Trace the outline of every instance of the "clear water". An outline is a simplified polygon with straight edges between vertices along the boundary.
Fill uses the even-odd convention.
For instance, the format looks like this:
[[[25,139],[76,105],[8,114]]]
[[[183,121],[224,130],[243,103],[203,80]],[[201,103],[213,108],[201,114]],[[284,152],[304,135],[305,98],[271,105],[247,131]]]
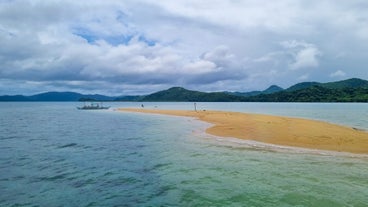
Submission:
[[[368,206],[368,157],[361,156],[285,151],[254,147],[229,139],[216,138],[202,133],[207,125],[189,118],[116,112],[112,110],[106,111],[80,111],[75,108],[80,103],[0,103],[0,206],[324,206]],[[299,104],[219,103],[197,103],[200,109],[228,110],[304,117],[323,120],[367,129],[368,104]],[[188,109],[193,108],[193,103],[145,103],[145,107]],[[140,104],[134,103],[112,103],[113,108],[135,106]]]

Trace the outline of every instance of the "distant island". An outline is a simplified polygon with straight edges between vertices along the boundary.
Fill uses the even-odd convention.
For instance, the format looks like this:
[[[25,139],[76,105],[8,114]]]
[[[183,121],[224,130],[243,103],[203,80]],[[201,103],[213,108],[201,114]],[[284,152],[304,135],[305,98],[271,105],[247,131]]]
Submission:
[[[286,89],[273,85],[262,91],[240,92],[203,92],[190,90],[180,87],[174,87],[161,91],[146,95],[128,96],[119,96],[115,97],[96,94],[88,95],[72,92],[50,92],[42,93],[30,96],[16,95],[8,95],[0,96],[0,101],[74,101],[130,101],[153,102],[239,102],[368,102],[368,81],[356,78],[349,79],[335,82],[324,83],[312,82],[304,82],[296,84]]]

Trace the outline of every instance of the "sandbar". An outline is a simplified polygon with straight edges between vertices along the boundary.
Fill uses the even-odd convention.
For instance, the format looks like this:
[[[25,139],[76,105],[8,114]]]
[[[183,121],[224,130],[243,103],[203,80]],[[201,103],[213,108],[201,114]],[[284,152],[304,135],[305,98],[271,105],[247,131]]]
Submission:
[[[269,115],[222,111],[206,111],[172,110],[133,108],[122,108],[118,111],[135,112],[179,116],[192,117],[212,124],[212,126],[206,129],[207,133],[217,136],[226,137],[230,137],[278,145],[307,148],[312,149],[324,150],[362,154],[368,154],[368,131],[360,130],[350,127],[342,126],[326,122],[313,120]]]

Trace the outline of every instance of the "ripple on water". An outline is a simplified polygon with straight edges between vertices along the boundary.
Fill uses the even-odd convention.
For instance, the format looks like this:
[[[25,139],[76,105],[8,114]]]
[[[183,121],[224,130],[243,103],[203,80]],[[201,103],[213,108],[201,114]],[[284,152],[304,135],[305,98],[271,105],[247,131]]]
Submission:
[[[62,148],[75,147],[79,144],[76,143],[70,143],[60,146],[56,147],[58,148]]]
[[[142,115],[133,115],[108,112],[81,112],[76,110],[72,103],[47,103],[42,108],[38,102],[28,109],[20,108],[10,110],[13,114],[0,122],[0,186],[5,187],[0,190],[0,206],[172,206],[359,206],[365,206],[367,199],[367,158],[362,158],[318,153],[288,149],[235,139],[210,136],[193,129],[202,125],[193,121],[187,122],[181,119]]]
[[[0,140],[7,140],[18,139],[21,137],[17,136],[12,135],[8,136],[4,136],[0,137]]]

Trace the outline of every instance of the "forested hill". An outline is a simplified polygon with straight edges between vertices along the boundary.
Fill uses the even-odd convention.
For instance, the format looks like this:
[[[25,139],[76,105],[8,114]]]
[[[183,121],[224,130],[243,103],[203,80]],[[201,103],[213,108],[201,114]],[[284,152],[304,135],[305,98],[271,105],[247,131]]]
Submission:
[[[140,101],[205,101],[213,102],[219,101],[228,102],[232,101],[253,102],[368,102],[368,81],[360,79],[355,78],[347,80],[327,83],[310,82],[298,83],[286,89],[283,89],[277,86],[272,86],[264,91],[244,92],[246,93],[238,92],[222,92],[208,93],[189,90],[179,87],[174,87],[167,90],[161,91],[146,96]]]
[[[115,99],[115,97],[111,97],[97,94],[90,95],[86,95],[78,93],[72,92],[44,92],[46,93],[42,93],[30,96],[17,95],[11,96],[7,95],[3,96],[0,96],[0,101],[42,101],[57,101],[61,102],[68,101],[88,101],[92,100],[99,101],[111,101]]]
[[[181,87],[174,87],[167,90],[161,91],[146,96],[141,100],[144,101],[180,101],[182,102],[187,101],[191,102],[195,101],[200,102],[228,102],[245,101],[244,97],[228,94],[224,92],[214,92],[210,93],[188,90]]]
[[[0,101],[141,101],[184,102],[186,101],[191,102],[368,102],[368,81],[360,79],[354,78],[341,81],[325,83],[311,82],[305,82],[296,84],[286,89],[273,85],[263,91],[239,92],[203,92],[190,90],[180,87],[173,87],[169,89],[142,96],[123,96],[113,97],[96,94],[92,95],[87,95],[71,92],[49,92],[28,96],[17,95],[15,96],[0,96]]]
[[[325,88],[334,89],[354,88],[368,88],[368,81],[356,78],[351,78],[353,79],[349,79],[340,81],[324,83],[312,82],[304,82],[296,84],[286,89],[288,91],[294,91],[309,88],[313,86],[320,86]]]
[[[286,89],[282,91],[270,94],[263,94],[255,96],[249,97],[247,101],[264,102],[368,102],[368,81],[360,79],[355,78],[341,81],[325,83],[309,82],[299,83]]]
[[[263,94],[256,96],[248,97],[246,101],[253,102],[368,102],[368,88],[361,88],[363,87],[355,88],[350,88],[352,87],[338,89],[334,89],[328,88],[318,85],[314,85],[307,88],[302,89],[293,91],[284,91],[276,93],[270,94]]]

